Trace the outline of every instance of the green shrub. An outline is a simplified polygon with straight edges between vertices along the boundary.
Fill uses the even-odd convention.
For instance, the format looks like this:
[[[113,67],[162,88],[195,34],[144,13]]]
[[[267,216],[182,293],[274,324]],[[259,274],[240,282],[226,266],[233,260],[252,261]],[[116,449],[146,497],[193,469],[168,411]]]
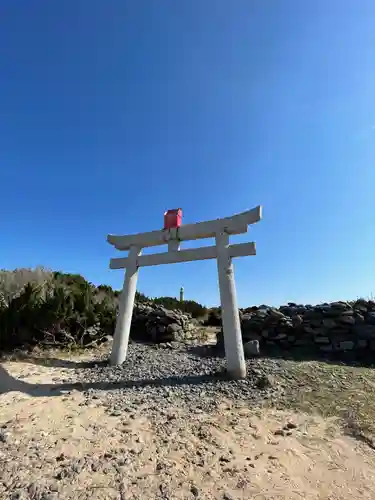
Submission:
[[[147,296],[140,292],[136,291],[135,300],[137,302],[141,302],[139,303],[146,302],[150,301],[150,300]]]
[[[65,346],[73,344],[86,345],[101,339],[114,332],[120,291],[113,290],[109,285],[101,285],[97,287],[84,279],[81,275],[59,272],[53,272],[40,267],[35,269],[17,269],[13,271],[0,270],[0,351],[10,350],[24,346],[45,345]],[[195,317],[203,316],[206,312],[205,307],[193,301],[181,302],[171,297],[165,297],[150,299],[140,292],[136,292],[136,302],[152,302],[170,309],[178,309],[191,314]]]
[[[177,299],[173,297],[161,297],[152,299],[152,302],[158,305],[160,305],[168,309],[180,310],[186,313],[190,313],[195,318],[201,317],[205,315],[207,311],[206,307],[194,301],[190,300],[182,301],[182,302]]]
[[[31,346],[37,344],[48,344],[57,346],[75,343],[84,345],[113,332],[116,318],[117,300],[111,287],[97,287],[86,281],[81,275],[49,272],[42,273],[38,270],[30,270],[0,271],[0,350],[8,350],[23,346]],[[25,283],[26,279],[30,281]]]

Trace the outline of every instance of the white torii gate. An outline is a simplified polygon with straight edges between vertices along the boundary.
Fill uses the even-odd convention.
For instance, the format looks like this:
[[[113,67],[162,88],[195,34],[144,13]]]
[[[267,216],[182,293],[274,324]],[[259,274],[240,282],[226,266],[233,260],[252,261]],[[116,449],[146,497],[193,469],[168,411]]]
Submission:
[[[258,222],[262,216],[262,207],[258,206],[251,210],[225,218],[185,225],[179,227],[123,236],[107,235],[107,241],[117,249],[129,252],[127,257],[110,259],[110,269],[126,269],[124,282],[119,304],[119,309],[110,361],[113,366],[123,363],[126,359],[139,267],[199,260],[217,259],[225,353],[227,362],[227,371],[229,376],[235,379],[243,378],[247,375],[242,340],[240,321],[236,295],[232,258],[252,255],[256,255],[255,242],[229,245],[229,235],[247,233],[248,225]],[[212,246],[190,249],[180,250],[180,241],[203,239],[212,237],[216,238],[216,245]],[[168,244],[168,252],[147,255],[141,255],[142,248]]]

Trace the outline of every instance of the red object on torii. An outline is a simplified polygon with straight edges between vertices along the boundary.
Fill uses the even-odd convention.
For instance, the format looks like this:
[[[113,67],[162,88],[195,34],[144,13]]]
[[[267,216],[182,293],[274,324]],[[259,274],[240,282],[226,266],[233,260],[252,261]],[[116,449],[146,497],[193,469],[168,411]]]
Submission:
[[[171,209],[165,212],[164,215],[164,229],[168,229],[177,228],[181,226],[182,224],[182,210],[183,209],[180,208],[176,209]]]

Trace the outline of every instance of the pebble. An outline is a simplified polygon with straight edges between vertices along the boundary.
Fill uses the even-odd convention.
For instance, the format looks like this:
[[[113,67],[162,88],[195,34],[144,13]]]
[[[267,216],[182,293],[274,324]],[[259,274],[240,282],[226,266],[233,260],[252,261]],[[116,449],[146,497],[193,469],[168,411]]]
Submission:
[[[285,431],[283,429],[279,429],[275,431],[274,434],[276,436],[285,436]]]
[[[199,495],[199,490],[196,486],[192,485],[194,486],[191,486],[190,490],[194,497],[198,497]]]
[[[223,495],[222,499],[225,500],[234,500],[234,497],[229,493],[225,492]]]
[[[294,423],[290,422],[288,422],[285,427],[287,429],[296,429],[297,427],[298,426]]]

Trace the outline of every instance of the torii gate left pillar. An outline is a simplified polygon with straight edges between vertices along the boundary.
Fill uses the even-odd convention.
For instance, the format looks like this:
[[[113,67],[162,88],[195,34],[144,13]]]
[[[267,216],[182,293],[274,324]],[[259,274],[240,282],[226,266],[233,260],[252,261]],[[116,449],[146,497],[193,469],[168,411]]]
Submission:
[[[129,250],[128,257],[123,258],[111,259],[110,268],[115,269],[126,268],[123,290],[120,297],[119,310],[110,361],[114,366],[123,363],[126,359],[136,288],[139,267],[164,264],[216,258],[217,260],[225,350],[227,363],[227,371],[230,377],[237,379],[244,378],[246,374],[246,369],[235,286],[232,258],[237,257],[256,254],[255,242],[229,245],[229,235],[245,233],[249,224],[253,224],[261,219],[261,206],[231,217],[173,228],[126,236],[120,236],[108,235],[107,240],[119,250]],[[217,245],[192,249],[180,250],[180,241],[214,237]],[[168,243],[168,252],[141,256],[142,248]]]
[[[118,365],[123,363],[126,359],[130,332],[133,310],[137,285],[138,273],[137,257],[141,254],[141,250],[135,246],[131,246],[129,253],[129,262],[125,274],[123,286],[119,302],[119,308],[111,355],[110,361],[112,365]]]

